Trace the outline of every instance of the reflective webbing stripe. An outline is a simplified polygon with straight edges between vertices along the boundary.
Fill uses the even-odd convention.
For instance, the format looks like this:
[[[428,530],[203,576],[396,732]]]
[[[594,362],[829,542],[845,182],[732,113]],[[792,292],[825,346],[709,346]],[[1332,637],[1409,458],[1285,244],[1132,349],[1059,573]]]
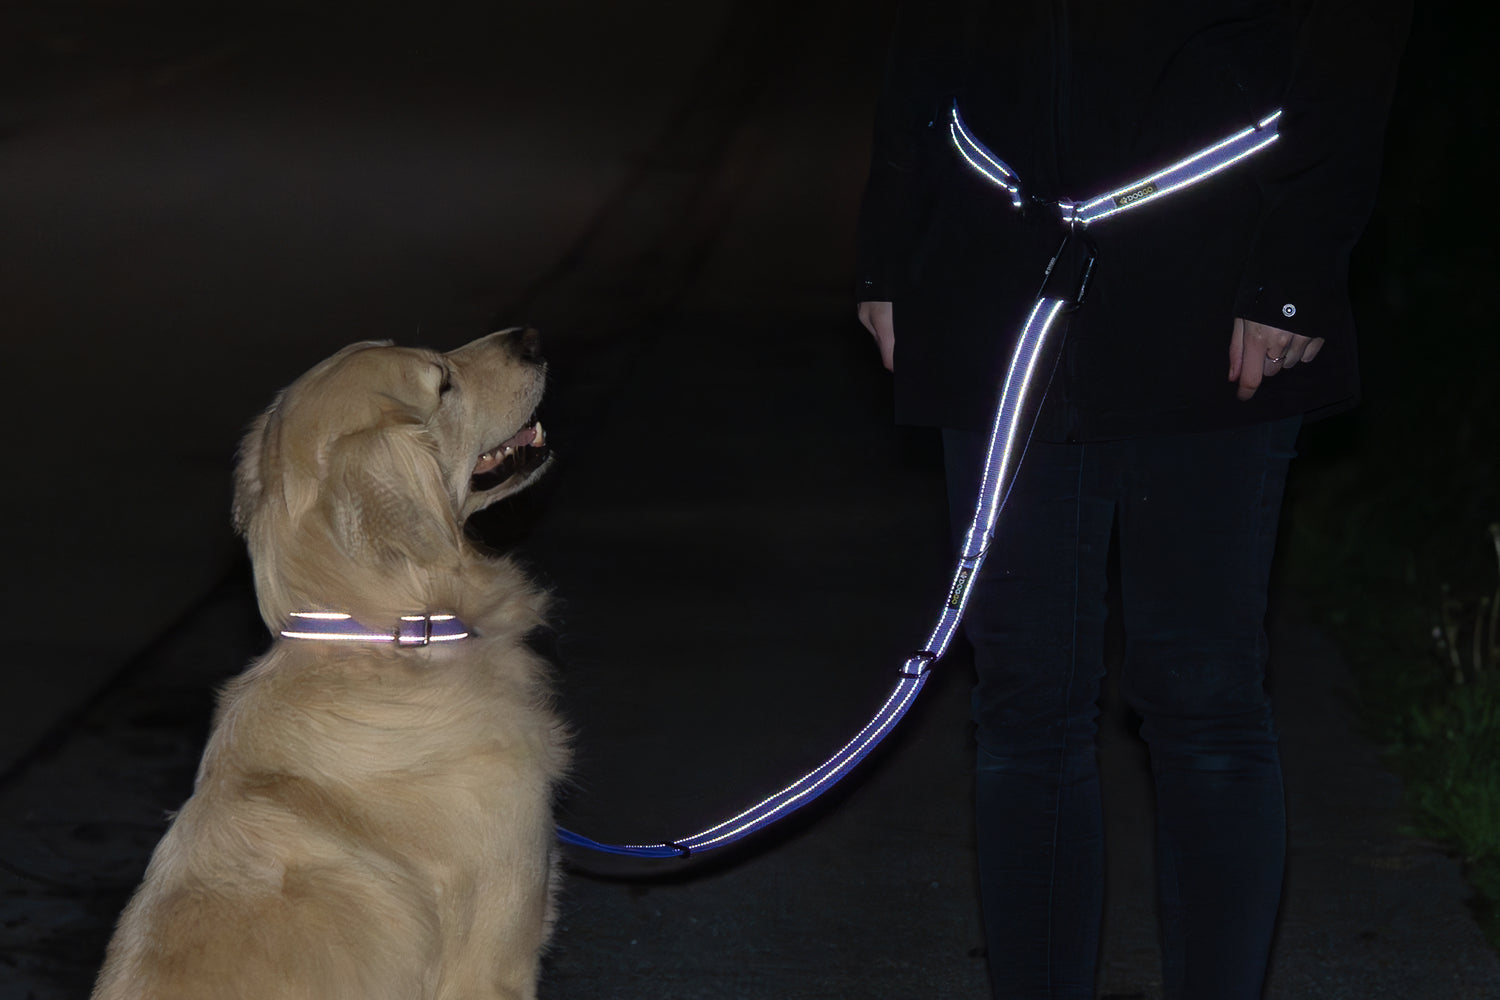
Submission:
[[[994,529],[1027,442],[1021,439],[1023,425],[1028,434],[1046,385],[1034,378],[1057,338],[1050,337],[1068,303],[1061,299],[1037,299],[1023,327],[1004,380],[988,442],[985,464],[972,516],[945,604],[924,648],[941,657],[962,619],[976,577],[987,553]]]
[[[958,628],[1025,449],[1063,336],[1059,319],[1074,302],[1056,297],[1037,297],[1021,328],[1001,389],[988,441],[987,456],[974,510],[944,604],[922,650],[903,662],[895,688],[872,720],[823,764],[727,820],[685,838],[656,844],[607,844],[558,827],[558,838],[566,843],[600,852],[649,858],[681,857],[728,844],[781,819],[821,795],[859,763],[901,720],[930,676],[931,666],[947,649]],[[1278,113],[1147,177],[1083,203],[1058,202],[1059,221],[1066,226],[1084,226],[1131,209],[1204,179],[1275,142]],[[986,148],[968,129],[954,104],[948,129],[957,152],[982,176],[1007,192],[1017,210],[1024,204],[1016,172]]]
[[[949,128],[951,138],[960,155],[980,174],[1005,190],[1010,194],[1013,206],[1019,209],[1022,204],[1018,177],[1013,170],[973,136],[962,120],[956,102],[951,109]]]
[[[614,845],[601,843],[562,828],[558,830],[559,837],[566,843],[608,853],[649,857],[684,856],[705,851],[740,839],[774,822],[807,804],[832,787],[867,755],[895,726],[906,713],[930,675],[903,676],[877,713],[856,736],[825,762],[781,790],[714,826],[670,843],[643,845]]]
[[[1272,144],[1279,136],[1277,126],[1281,113],[1279,109],[1257,122],[1156,172],[1081,203],[1065,200],[1058,201],[1059,222],[1085,226],[1142,205],[1205,179]],[[1019,209],[1023,204],[1019,178],[1015,170],[990,151],[967,127],[955,101],[950,112],[949,133],[955,149],[979,174],[1009,193],[1012,205]]]
[[[821,795],[857,765],[901,720],[930,676],[930,663],[945,652],[961,621],[971,582],[981,567],[1006,493],[1026,444],[1019,436],[1025,413],[1039,403],[1044,387],[1033,377],[1053,347],[1055,324],[1067,303],[1060,299],[1041,299],[1036,303],[1023,328],[1004,381],[991,431],[988,454],[975,511],[947,599],[923,650],[905,660],[895,687],[873,719],[829,759],[788,786],[717,825],[670,843],[616,845],[601,843],[560,827],[557,834],[565,843],[607,853],[645,857],[683,856],[731,843],[786,816]]]
[[[458,641],[469,637],[471,633],[463,622],[452,614],[402,615],[396,630],[383,633],[362,624],[347,614],[335,612],[291,612],[289,625],[278,632],[282,638],[300,640],[380,643],[392,643],[402,646],[423,646],[430,643]]]
[[[1274,143],[1278,138],[1277,123],[1281,113],[1278,111],[1259,122],[1164,169],[1076,206],[1071,218],[1080,224],[1087,225],[1156,200],[1166,195],[1206,179]]]

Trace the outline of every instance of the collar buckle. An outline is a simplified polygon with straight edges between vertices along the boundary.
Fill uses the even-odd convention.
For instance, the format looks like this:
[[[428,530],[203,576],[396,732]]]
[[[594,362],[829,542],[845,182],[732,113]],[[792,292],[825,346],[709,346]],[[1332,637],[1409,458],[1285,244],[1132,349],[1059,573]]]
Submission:
[[[432,627],[433,615],[402,615],[394,633],[394,640],[398,646],[428,646],[432,639]]]

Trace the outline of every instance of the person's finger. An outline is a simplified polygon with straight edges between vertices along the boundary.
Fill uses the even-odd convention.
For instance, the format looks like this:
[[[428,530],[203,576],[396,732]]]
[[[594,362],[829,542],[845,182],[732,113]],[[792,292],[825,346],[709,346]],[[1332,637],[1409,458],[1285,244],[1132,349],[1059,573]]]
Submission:
[[[1283,369],[1311,360],[1322,347],[1322,339],[1312,340],[1282,329],[1237,318],[1231,340],[1231,380],[1237,382],[1237,396],[1242,402],[1252,398],[1265,378],[1279,374]]]
[[[1238,379],[1237,398],[1241,401],[1246,401],[1253,397],[1260,385],[1264,376],[1264,355],[1260,355],[1258,364],[1253,360],[1249,363],[1242,364]]]
[[[1263,358],[1261,366],[1263,374],[1269,376],[1280,372],[1295,334],[1261,324],[1250,322],[1247,326],[1247,354],[1253,357],[1258,355]]]
[[[1244,321],[1240,318],[1235,318],[1232,325],[1232,331],[1229,349],[1229,364],[1228,381],[1239,381],[1244,352]]]
[[[1304,358],[1306,349],[1310,342],[1309,338],[1298,335],[1294,335],[1289,343],[1283,356],[1281,366],[1283,370],[1293,367],[1299,363]]]
[[[893,308],[892,303],[888,301],[864,301],[858,305],[858,318],[875,340],[884,367],[888,370],[893,370],[894,335]]]

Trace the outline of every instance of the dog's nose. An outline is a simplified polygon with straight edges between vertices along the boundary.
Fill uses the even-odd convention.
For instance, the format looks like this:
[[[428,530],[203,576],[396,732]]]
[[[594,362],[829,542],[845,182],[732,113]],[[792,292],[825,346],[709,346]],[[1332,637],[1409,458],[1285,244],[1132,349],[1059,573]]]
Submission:
[[[541,335],[536,329],[518,327],[508,330],[502,331],[494,336],[503,338],[504,347],[516,357],[526,361],[541,361]]]
[[[541,356],[541,335],[536,329],[527,328],[519,333],[517,344],[521,356],[527,360],[539,360]]]

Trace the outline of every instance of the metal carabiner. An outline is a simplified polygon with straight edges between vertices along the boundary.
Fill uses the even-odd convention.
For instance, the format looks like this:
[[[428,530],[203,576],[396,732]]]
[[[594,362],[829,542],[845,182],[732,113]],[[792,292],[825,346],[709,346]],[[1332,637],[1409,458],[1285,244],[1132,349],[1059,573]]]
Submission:
[[[1064,238],[1047,264],[1037,298],[1059,299],[1069,304],[1065,307],[1070,311],[1078,308],[1085,299],[1098,253],[1096,244],[1086,233],[1085,227],[1070,223]]]

